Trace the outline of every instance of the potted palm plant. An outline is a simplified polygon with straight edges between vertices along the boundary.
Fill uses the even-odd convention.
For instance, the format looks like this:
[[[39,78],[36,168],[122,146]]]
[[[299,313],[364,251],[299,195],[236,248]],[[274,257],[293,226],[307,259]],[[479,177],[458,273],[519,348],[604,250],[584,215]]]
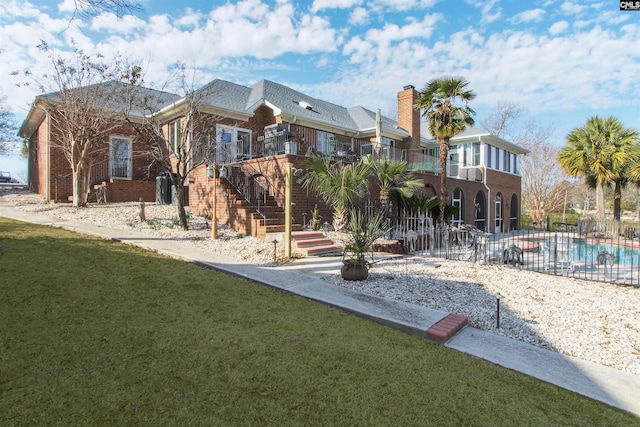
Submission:
[[[365,280],[368,276],[368,272],[370,263],[367,259],[367,255],[373,253],[372,245],[379,238],[388,233],[389,229],[385,222],[383,211],[379,211],[370,218],[365,219],[363,214],[357,209],[351,209],[348,230],[349,235],[349,240],[345,246],[343,254],[343,265],[341,269],[341,277],[346,280]]]

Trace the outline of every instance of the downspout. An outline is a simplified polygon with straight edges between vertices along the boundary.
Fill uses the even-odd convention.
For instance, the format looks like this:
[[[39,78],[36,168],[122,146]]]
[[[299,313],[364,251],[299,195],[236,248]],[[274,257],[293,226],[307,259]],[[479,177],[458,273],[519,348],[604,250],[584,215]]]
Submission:
[[[482,153],[485,154],[481,156],[481,161],[483,172],[483,184],[487,192],[487,222],[488,228],[487,232],[491,232],[491,192],[490,188],[487,184],[487,168],[485,162],[486,157],[486,153]],[[486,147],[482,143],[481,137],[478,138],[481,143],[481,147]]]
[[[487,222],[488,228],[487,232],[491,232],[491,209],[490,211],[491,205],[491,191],[489,186],[487,185],[486,180],[486,174],[487,168],[485,167],[487,166],[483,167],[483,182],[484,186],[487,191]]]
[[[382,131],[381,114],[381,110],[377,109],[376,113],[375,126],[375,149],[374,151],[377,157],[381,156],[380,155],[382,139]]]
[[[50,114],[48,110],[40,106],[45,111],[46,129],[46,140],[45,147],[46,145],[45,156],[45,198],[48,203],[51,199],[51,192],[50,159],[51,152],[50,151]]]

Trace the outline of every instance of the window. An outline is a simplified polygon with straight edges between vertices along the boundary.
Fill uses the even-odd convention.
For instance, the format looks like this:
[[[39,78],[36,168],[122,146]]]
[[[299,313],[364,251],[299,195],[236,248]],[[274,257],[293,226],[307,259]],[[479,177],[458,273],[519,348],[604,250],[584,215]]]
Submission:
[[[480,166],[480,146],[481,148],[480,142],[475,142],[473,143],[467,143],[463,145],[462,149],[464,154],[462,155],[464,156],[462,161],[463,165],[460,165],[465,167],[474,166]]]
[[[460,168],[460,163],[459,159],[460,155],[456,150],[450,152],[449,159],[449,176],[455,177],[459,176]]]
[[[501,193],[496,194],[495,205],[495,233],[502,233],[503,221],[502,198],[502,197]]]
[[[368,156],[366,155],[373,156],[374,152],[373,145],[372,143],[365,143],[367,144],[362,144],[360,147],[360,153],[361,157]]]
[[[251,130],[221,125],[217,126],[216,150],[217,154],[216,158],[218,163],[230,163],[251,158]]]
[[[113,178],[125,178],[132,179],[132,143],[131,139],[123,137],[113,136],[110,139],[110,176]]]
[[[464,222],[464,198],[462,190],[460,188],[456,188],[452,194],[452,206],[457,207],[459,212],[454,213],[451,218],[451,225],[455,227],[460,227]]]
[[[394,147],[395,145],[395,141],[388,138],[383,138],[380,147],[380,151],[379,156],[391,159],[395,159],[395,152]],[[363,156],[369,155],[374,157],[375,151],[375,141],[370,143],[362,144],[360,147],[360,155]]]
[[[492,166],[492,151],[493,147],[490,145],[486,145],[485,150],[485,156],[486,154],[485,163],[486,167],[491,168]]]
[[[506,172],[510,172],[511,170],[511,153],[505,151],[504,154],[504,165],[503,170]]]
[[[480,166],[481,145],[480,142],[474,142],[472,145],[472,154],[471,165],[476,166]]]
[[[335,142],[334,135],[330,133],[322,131],[317,131],[317,152],[327,155],[331,154],[334,149]]]
[[[391,139],[387,138],[382,138],[381,149],[381,155],[389,159],[394,159],[395,152],[394,149],[395,141]]]
[[[180,145],[181,144],[180,140],[181,136],[181,124],[180,120],[176,120],[169,123],[168,136],[170,153],[173,154],[177,153]]]

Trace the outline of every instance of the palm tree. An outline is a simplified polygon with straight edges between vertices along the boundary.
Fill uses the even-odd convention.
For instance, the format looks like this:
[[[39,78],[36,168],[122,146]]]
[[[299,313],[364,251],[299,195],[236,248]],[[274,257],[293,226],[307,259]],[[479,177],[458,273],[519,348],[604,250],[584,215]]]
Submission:
[[[415,179],[408,163],[403,161],[398,161],[384,157],[375,159],[367,157],[363,161],[369,163],[371,168],[371,174],[380,186],[380,193],[379,197],[382,208],[388,207],[390,202],[390,196],[394,193],[398,193],[405,197],[411,197],[417,189],[422,187],[424,183],[423,180]]]
[[[615,182],[614,211],[616,223],[620,222],[620,201],[621,189],[625,181],[627,172],[632,176],[634,167],[638,160],[638,132],[624,127],[619,120],[611,116],[604,118],[595,116],[587,120],[583,127],[572,130],[566,137],[566,146],[561,149],[557,158],[560,165],[570,176],[583,177],[588,181],[595,181],[596,187],[596,216],[598,220],[604,220],[604,197],[603,186]]]
[[[442,201],[440,213],[440,219],[444,219],[444,202],[446,194],[446,180],[447,162],[450,138],[463,131],[467,125],[471,126],[475,123],[471,116],[476,113],[468,106],[468,102],[474,99],[476,95],[472,90],[468,89],[469,82],[462,77],[455,77],[445,76],[427,82],[415,105],[417,109],[424,110],[423,115],[427,117],[429,131],[438,143],[440,152],[440,197]]]
[[[315,154],[307,159],[306,167],[309,171],[303,179],[303,186],[319,194],[333,209],[333,226],[336,231],[342,230],[347,222],[348,210],[352,205],[363,197],[367,190],[370,165],[362,161],[352,164],[345,164],[340,162],[332,163],[330,157],[319,154]]]

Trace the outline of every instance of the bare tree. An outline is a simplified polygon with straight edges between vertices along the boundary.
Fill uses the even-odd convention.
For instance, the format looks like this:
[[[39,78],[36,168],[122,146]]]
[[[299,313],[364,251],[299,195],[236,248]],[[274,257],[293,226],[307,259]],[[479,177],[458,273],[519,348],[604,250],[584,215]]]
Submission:
[[[16,139],[15,133],[17,129],[16,124],[14,120],[14,115],[7,109],[3,106],[0,105],[0,154],[5,154],[11,151],[13,143]],[[7,98],[2,98],[0,102],[2,102]]]
[[[189,176],[199,165],[208,164],[224,163],[225,153],[220,150],[216,150],[218,137],[216,125],[226,117],[205,110],[207,98],[214,94],[210,84],[196,90],[187,77],[186,69],[182,64],[164,88],[176,84],[181,95],[175,95],[164,90],[150,90],[144,87],[141,80],[132,86],[134,91],[129,97],[130,101],[125,116],[127,121],[147,144],[145,148],[155,168],[168,174],[175,189],[176,203],[178,211],[179,226],[185,230],[189,229],[185,208],[185,188],[188,183]]]
[[[563,207],[568,193],[575,184],[568,181],[566,176],[558,166],[555,160],[559,148],[545,142],[540,142],[529,147],[530,154],[521,158],[522,198],[523,207],[535,223],[542,224],[548,213]]]
[[[96,160],[107,155],[109,147],[107,143],[109,135],[125,124],[119,108],[122,99],[123,87],[119,81],[127,77],[128,68],[118,56],[109,65],[103,63],[100,55],[93,57],[78,49],[74,50],[73,55],[69,58],[60,57],[44,42],[39,47],[48,53],[52,63],[53,72],[39,80],[26,71],[38,85],[43,94],[37,97],[35,102],[40,104],[48,113],[50,118],[51,148],[62,153],[71,166],[73,185],[73,206],[86,206],[90,187],[91,169]]]
[[[514,143],[530,151],[528,155],[520,157],[520,167],[522,182],[522,203],[524,210],[530,214],[534,222],[541,223],[548,213],[563,206],[566,194],[570,184],[567,176],[556,162],[557,155],[559,148],[548,142],[555,130],[555,124],[544,126],[534,120],[526,120],[526,110],[517,103],[509,102],[500,102],[481,123],[484,128],[493,134],[501,138]]]
[[[123,16],[128,12],[142,11],[141,2],[137,0],[73,0],[75,5],[74,18],[77,13],[77,15],[87,17],[92,17],[100,15],[102,13],[113,13],[119,18]]]
[[[509,141],[514,141],[519,138],[518,131],[520,128],[518,121],[525,115],[525,109],[519,105],[519,104],[507,101],[501,101],[496,106],[481,123],[483,127],[494,135]],[[516,134],[511,133],[516,131]]]

